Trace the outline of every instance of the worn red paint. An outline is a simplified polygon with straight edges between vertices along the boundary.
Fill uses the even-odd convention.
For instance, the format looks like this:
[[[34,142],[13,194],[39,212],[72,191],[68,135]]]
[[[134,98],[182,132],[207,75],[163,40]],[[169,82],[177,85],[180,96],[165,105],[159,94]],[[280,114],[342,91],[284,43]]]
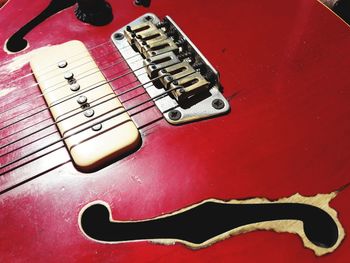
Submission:
[[[172,262],[343,262],[350,257],[348,237],[334,253],[318,258],[309,250],[304,248],[297,236],[289,234],[278,234],[266,231],[250,233],[218,242],[209,248],[193,251],[181,245],[164,246],[145,242],[137,242],[115,245],[99,244],[86,239],[79,230],[77,217],[81,208],[91,201],[102,200],[110,204],[115,219],[130,220],[149,218],[173,211],[208,198],[233,199],[261,196],[273,199],[299,193],[305,195],[331,192],[350,181],[349,90],[350,81],[348,77],[350,33],[346,25],[316,1],[293,0],[280,2],[276,0],[268,1],[153,1],[150,9],[134,6],[131,1],[111,1],[115,17],[112,23],[103,27],[95,27],[81,23],[74,16],[72,8],[60,12],[35,28],[27,37],[31,47],[13,56],[0,51],[2,83],[29,72],[28,65],[13,74],[5,63],[43,46],[57,44],[73,39],[81,40],[90,47],[108,40],[112,32],[146,12],[152,12],[160,16],[170,15],[220,72],[226,98],[236,93],[231,101],[232,111],[227,116],[176,127],[161,120],[143,130],[143,145],[137,152],[95,173],[80,174],[69,161],[69,156],[63,148],[1,178],[0,187],[2,191],[16,184],[22,184],[0,195],[0,257],[2,262],[48,261],[53,262]],[[48,1],[11,0],[0,11],[1,45],[20,27],[37,14],[47,5]],[[350,226],[350,212],[348,206],[350,190],[344,190],[331,204],[339,213],[339,219],[348,233]],[[33,82],[29,77],[13,85],[18,91]],[[158,112],[153,109],[139,118],[143,122]],[[0,160],[5,162],[24,153],[25,149]],[[44,102],[36,101],[31,107]]]

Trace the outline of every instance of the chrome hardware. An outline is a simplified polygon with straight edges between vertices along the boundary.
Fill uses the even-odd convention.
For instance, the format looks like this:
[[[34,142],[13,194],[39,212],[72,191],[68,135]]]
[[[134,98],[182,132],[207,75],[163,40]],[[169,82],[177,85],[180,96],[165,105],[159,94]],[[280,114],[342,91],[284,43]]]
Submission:
[[[67,72],[64,74],[64,78],[67,80],[69,80],[73,79],[74,75],[72,72]]]
[[[94,131],[98,131],[102,129],[102,124],[100,123],[95,125],[92,127],[93,132]]]
[[[181,78],[175,82],[175,81],[170,84],[170,89],[173,89],[172,94],[173,92],[174,97],[179,101],[183,101],[185,99],[189,98],[197,93],[201,91],[201,89],[207,89],[209,86],[209,82],[198,72],[195,73],[182,78]],[[179,86],[183,88],[177,89],[174,88],[179,87]]]
[[[80,89],[80,85],[77,83],[72,83],[70,86],[71,91],[78,91]]]
[[[84,112],[84,116],[87,117],[92,117],[94,114],[94,110],[92,109],[88,109]]]
[[[175,80],[177,80],[194,73],[196,72],[194,68],[187,62],[185,61],[180,63],[164,68],[165,69],[159,71],[158,75],[163,77],[159,79],[163,85],[165,89],[169,89],[169,85]],[[171,76],[168,75],[170,74]]]
[[[143,61],[144,65],[148,74],[151,78],[155,78],[160,70],[180,62],[180,61],[176,55],[172,52],[168,52],[163,54],[152,57],[149,58]]]
[[[170,90],[168,95],[156,100],[155,104],[169,123],[178,124],[223,114],[227,113],[230,109],[229,103],[220,92],[219,74],[196,47],[170,17],[165,17],[162,22],[153,14],[146,14],[139,18],[112,34],[112,40],[128,64],[151,97],[157,96],[167,90]],[[115,36],[121,34],[125,37],[116,39]],[[222,102],[216,107],[217,101]]]
[[[58,67],[60,68],[64,68],[68,65],[67,61],[63,60],[59,62],[58,63]]]
[[[87,101],[87,97],[83,95],[82,95],[78,97],[77,102],[80,104],[85,104]]]

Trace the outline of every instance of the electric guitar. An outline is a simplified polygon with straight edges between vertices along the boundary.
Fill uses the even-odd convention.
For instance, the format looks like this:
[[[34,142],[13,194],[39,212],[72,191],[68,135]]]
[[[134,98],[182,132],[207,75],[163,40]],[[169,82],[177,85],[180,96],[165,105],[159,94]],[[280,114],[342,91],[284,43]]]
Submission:
[[[317,262],[346,262],[350,258],[348,234],[350,227],[349,197],[350,165],[349,79],[348,75],[350,34],[348,26],[317,1],[270,1],[151,1],[111,0],[79,1],[47,0],[39,1],[9,0],[0,8],[0,139],[0,262]]]

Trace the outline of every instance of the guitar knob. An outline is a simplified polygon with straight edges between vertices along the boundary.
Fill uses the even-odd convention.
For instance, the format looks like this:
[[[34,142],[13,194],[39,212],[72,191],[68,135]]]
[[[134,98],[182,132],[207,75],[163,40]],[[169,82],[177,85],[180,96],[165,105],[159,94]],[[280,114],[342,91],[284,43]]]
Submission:
[[[111,22],[113,18],[113,15],[111,6],[107,1],[103,0],[77,0],[77,5],[74,11],[77,18],[82,21],[82,22],[91,24],[96,26],[100,26],[105,25]]]

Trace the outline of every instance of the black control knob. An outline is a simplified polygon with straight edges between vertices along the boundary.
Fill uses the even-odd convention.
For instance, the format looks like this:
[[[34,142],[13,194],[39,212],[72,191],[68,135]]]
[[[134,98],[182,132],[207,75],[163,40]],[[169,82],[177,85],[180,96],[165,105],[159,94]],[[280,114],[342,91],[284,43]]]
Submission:
[[[103,0],[77,0],[77,5],[74,11],[77,18],[82,21],[93,25],[100,26],[105,25],[111,22],[113,18],[113,15],[111,6],[107,1]]]
[[[140,6],[149,7],[151,3],[151,0],[135,0],[134,2],[135,4]]]

